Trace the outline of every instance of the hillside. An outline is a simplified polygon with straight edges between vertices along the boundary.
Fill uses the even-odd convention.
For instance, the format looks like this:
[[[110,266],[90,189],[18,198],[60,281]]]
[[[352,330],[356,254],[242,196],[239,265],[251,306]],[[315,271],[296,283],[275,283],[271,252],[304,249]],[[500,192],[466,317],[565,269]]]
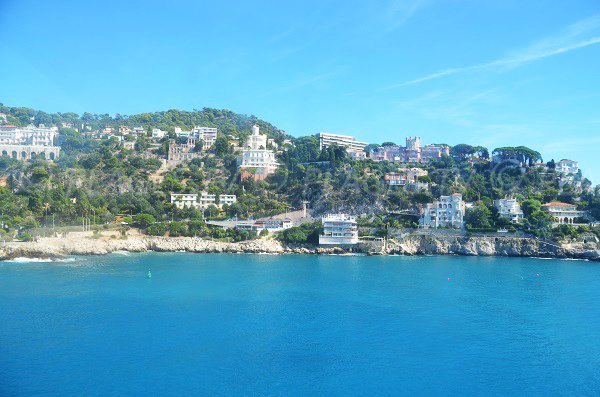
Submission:
[[[554,161],[541,162],[541,153],[521,146],[491,150],[482,147],[463,144],[452,147],[449,155],[428,164],[396,164],[388,161],[354,160],[343,147],[333,146],[320,150],[318,139],[312,136],[293,138],[266,121],[227,110],[208,109],[189,111],[172,110],[126,116],[56,113],[0,105],[0,113],[6,114],[6,123],[22,126],[32,123],[59,126],[58,144],[63,148],[58,162],[50,162],[40,158],[25,162],[4,156],[0,158],[0,207],[5,238],[37,232],[43,227],[120,224],[123,220],[144,228],[153,223],[155,234],[211,236],[221,238],[246,239],[249,235],[236,231],[221,231],[204,224],[204,219],[256,218],[278,214],[300,208],[305,200],[315,216],[329,211],[370,215],[362,219],[363,225],[381,230],[404,227],[414,228],[425,205],[440,196],[460,193],[471,206],[465,219],[469,228],[483,230],[506,227],[544,236],[573,237],[582,233],[598,233],[594,228],[565,226],[555,230],[551,229],[552,220],[542,210],[542,204],[554,201],[572,203],[595,218],[600,218],[600,187],[592,188],[591,183],[580,174],[567,179],[556,171]],[[279,168],[265,180],[242,179],[236,163],[240,145],[250,133],[254,123],[273,141]],[[176,143],[175,128],[190,129],[198,125],[217,128],[220,134],[213,147],[194,150],[194,160],[170,164],[165,160],[169,147]],[[194,208],[179,209],[170,203],[170,193],[203,193],[236,195],[237,203],[220,207],[212,206],[202,211]],[[513,225],[497,215],[493,200],[513,195],[521,204],[526,215],[522,225]],[[424,173],[414,189],[389,186],[384,176],[407,167],[416,167]],[[121,126],[143,128],[142,135],[117,133]],[[166,131],[166,137],[153,139],[150,132],[156,128]],[[102,138],[93,134],[110,127],[116,132]],[[502,160],[499,164],[489,160],[489,152]]]

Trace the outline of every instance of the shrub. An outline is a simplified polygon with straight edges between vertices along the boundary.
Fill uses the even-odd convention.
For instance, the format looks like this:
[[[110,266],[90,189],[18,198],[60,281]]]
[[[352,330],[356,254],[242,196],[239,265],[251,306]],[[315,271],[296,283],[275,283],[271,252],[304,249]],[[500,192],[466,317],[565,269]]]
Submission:
[[[155,223],[146,228],[146,232],[148,235],[155,236],[164,236],[169,228],[167,227],[169,226],[163,223]]]

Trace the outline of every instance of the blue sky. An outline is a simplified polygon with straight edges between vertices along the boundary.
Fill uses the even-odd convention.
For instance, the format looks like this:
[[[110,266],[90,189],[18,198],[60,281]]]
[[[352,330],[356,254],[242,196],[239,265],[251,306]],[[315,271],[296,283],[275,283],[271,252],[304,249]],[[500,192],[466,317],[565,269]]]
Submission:
[[[325,131],[350,134],[371,142],[393,141],[402,143],[407,135],[420,135],[425,143],[480,144],[492,148],[508,145],[527,145],[542,152],[544,159],[572,158],[579,160],[586,176],[600,184],[600,2],[596,0],[543,1],[531,0],[404,0],[369,2],[335,1],[304,1],[295,3],[278,1],[205,2],[199,1],[32,1],[0,0],[0,102],[13,106],[27,106],[49,111],[133,114],[146,111],[216,107],[256,115],[297,136]]]

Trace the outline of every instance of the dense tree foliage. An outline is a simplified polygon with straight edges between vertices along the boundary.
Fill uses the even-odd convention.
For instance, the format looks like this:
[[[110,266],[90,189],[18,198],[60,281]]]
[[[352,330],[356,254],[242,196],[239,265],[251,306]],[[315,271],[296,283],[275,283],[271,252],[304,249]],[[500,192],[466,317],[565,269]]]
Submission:
[[[556,173],[554,163],[542,164],[540,152],[522,146],[497,148],[492,153],[501,160],[514,160],[527,166],[510,162],[490,162],[487,148],[463,144],[452,147],[450,154],[427,165],[352,160],[343,147],[331,146],[320,150],[318,138],[311,136],[292,138],[272,125],[253,116],[239,115],[227,110],[205,109],[188,112],[175,110],[134,115],[110,115],[62,113],[50,114],[25,108],[12,108],[0,105],[0,112],[7,114],[8,121],[18,125],[64,123],[70,127],[59,129],[59,141],[62,147],[61,158],[55,163],[40,159],[24,162],[0,156],[0,208],[4,235],[51,225],[82,225],[87,219],[96,224],[127,222],[146,229],[149,234],[237,239],[246,238],[243,233],[226,232],[209,227],[205,222],[206,218],[217,219],[259,217],[281,214],[299,207],[307,200],[313,213],[336,212],[389,216],[378,227],[415,227],[418,213],[436,197],[457,192],[475,205],[466,215],[467,226],[473,230],[516,226],[527,232],[550,236],[552,219],[542,210],[541,204],[557,200],[575,204],[600,219],[600,188],[591,189],[591,183],[580,174],[567,181]],[[254,122],[281,147],[285,138],[293,142],[277,152],[278,171],[263,181],[242,180],[236,164],[235,146],[243,142]],[[200,157],[175,166],[166,166],[163,162],[176,126],[189,129],[196,125],[215,126],[221,134],[211,149],[195,147]],[[170,132],[170,136],[158,141],[145,136],[97,141],[78,131],[82,125],[95,129],[125,125],[131,128],[141,125],[148,134],[154,127]],[[175,208],[170,202],[170,193],[198,193],[203,191],[213,194],[235,194],[238,202],[220,207],[212,206],[204,210]],[[522,226],[509,225],[494,212],[493,200],[507,196],[517,197],[526,213]],[[428,175],[419,178],[419,188],[411,189],[385,184],[384,175],[407,166],[417,166],[428,171]],[[291,229],[281,235],[286,242],[315,242],[315,224]],[[380,145],[372,144],[366,149],[371,150]],[[123,141],[136,142],[128,147]]]

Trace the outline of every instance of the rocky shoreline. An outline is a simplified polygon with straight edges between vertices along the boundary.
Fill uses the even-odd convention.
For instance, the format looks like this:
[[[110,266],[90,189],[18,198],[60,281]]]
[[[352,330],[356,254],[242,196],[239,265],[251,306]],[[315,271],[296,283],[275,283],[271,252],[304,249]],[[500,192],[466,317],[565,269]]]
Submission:
[[[187,237],[180,238],[137,236],[124,239],[88,238],[84,237],[42,238],[32,242],[10,242],[0,246],[0,260],[14,259],[20,257],[50,259],[62,258],[73,255],[103,255],[118,251],[139,252],[243,253],[290,254],[332,254],[363,253],[369,255],[448,255],[538,257],[585,259],[600,262],[600,251],[595,243],[577,243],[557,245],[530,238],[502,237],[435,237],[424,235],[410,235],[399,239],[392,239],[387,242],[371,242],[360,244],[357,248],[351,249],[285,245],[275,239],[270,238],[234,243],[219,242]]]

